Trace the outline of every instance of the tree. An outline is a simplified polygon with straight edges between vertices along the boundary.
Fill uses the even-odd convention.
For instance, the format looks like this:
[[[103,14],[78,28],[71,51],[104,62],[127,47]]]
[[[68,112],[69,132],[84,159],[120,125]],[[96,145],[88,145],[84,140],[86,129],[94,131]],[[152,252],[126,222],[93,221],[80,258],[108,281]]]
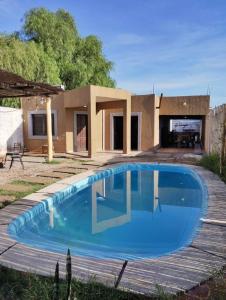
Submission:
[[[55,59],[61,71],[64,67],[64,65],[72,59],[73,53],[75,47],[76,39],[78,35],[75,23],[73,17],[67,12],[61,9],[60,9],[55,13],[51,12],[44,8],[36,8],[31,10],[25,14],[25,22],[23,27],[24,39],[32,40],[39,44],[42,44],[46,53]]]
[[[60,70],[60,77],[67,89],[72,89],[84,85],[93,84],[114,87],[115,83],[110,76],[110,71],[112,70],[113,64],[104,57],[101,41],[95,36],[90,36],[83,38],[80,37],[73,17],[67,12],[61,9],[55,12],[51,12],[43,8],[37,8],[29,11],[25,16],[25,22],[23,28],[24,35],[26,39],[35,41],[37,43],[42,44],[49,56],[54,57]]]
[[[84,38],[80,37],[73,17],[67,12],[62,9],[52,12],[44,8],[36,8],[26,12],[24,23],[22,30],[11,35],[0,35],[0,68],[8,70],[20,75],[29,80],[44,82],[56,85],[64,82],[66,89],[71,89],[90,84],[111,87],[115,87],[115,81],[109,76],[113,66],[112,62],[107,60],[103,53],[102,42],[95,36],[91,35]],[[18,100],[14,101],[3,100],[1,104],[11,104],[11,106],[18,106]]]
[[[52,84],[60,84],[61,82],[59,73],[59,69],[57,65],[55,60],[53,59],[44,51],[43,46],[32,41],[28,42],[21,41],[18,37],[14,35],[9,36],[5,36],[1,35],[0,38],[0,68],[10,71],[22,76],[26,79],[39,82],[44,82]],[[1,105],[8,105],[14,107],[19,107],[20,103],[17,99],[5,99],[1,101]]]
[[[93,36],[89,36],[82,39],[78,39],[73,56],[72,61],[66,65],[62,71],[61,79],[66,85],[67,89],[72,89],[76,87],[90,84],[103,86],[108,87],[115,87],[115,82],[110,76],[110,72],[113,66],[112,62],[108,61],[103,55],[102,50],[102,43],[97,37]]]

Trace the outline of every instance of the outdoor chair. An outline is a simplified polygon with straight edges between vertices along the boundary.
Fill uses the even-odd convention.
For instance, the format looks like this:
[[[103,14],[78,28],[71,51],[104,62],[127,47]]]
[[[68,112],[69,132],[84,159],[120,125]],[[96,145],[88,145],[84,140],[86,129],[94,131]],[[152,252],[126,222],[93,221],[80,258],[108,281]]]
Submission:
[[[7,152],[6,156],[10,156],[11,158],[10,166],[9,168],[10,170],[15,160],[19,160],[21,164],[23,169],[24,169],[24,165],[22,159],[22,158],[24,154],[24,146],[21,145],[21,143],[14,143],[13,151],[9,152]]]

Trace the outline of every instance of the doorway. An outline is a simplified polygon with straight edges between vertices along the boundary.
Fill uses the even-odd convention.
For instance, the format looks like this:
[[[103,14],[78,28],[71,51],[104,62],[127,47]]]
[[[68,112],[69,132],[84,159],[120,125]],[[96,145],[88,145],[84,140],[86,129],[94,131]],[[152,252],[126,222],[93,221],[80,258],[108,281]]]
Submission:
[[[79,152],[82,151],[87,151],[88,149],[88,116],[86,112],[82,112],[80,113],[76,112],[75,115],[75,137],[74,141],[75,151]]]
[[[121,116],[114,116],[113,119],[113,129],[114,134],[113,141],[114,139],[113,145],[113,149],[116,150],[122,150],[123,148],[123,117]]]
[[[123,116],[120,112],[116,114],[112,114],[111,117],[111,149],[114,150],[122,150],[123,148]],[[132,113],[131,118],[131,150],[135,151],[140,150],[140,128],[141,120],[140,113]]]

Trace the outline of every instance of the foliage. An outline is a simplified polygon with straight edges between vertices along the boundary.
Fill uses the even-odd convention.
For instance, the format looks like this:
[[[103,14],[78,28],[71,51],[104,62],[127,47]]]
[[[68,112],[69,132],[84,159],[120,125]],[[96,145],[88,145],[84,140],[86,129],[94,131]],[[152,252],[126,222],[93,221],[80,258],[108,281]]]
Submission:
[[[216,153],[211,153],[213,154],[205,155],[203,156],[199,163],[200,165],[213,172],[219,175],[220,175],[220,156]]]
[[[37,8],[29,11],[25,17],[25,23],[23,27],[25,37],[42,45],[49,56],[54,57],[60,70],[60,76],[67,89],[72,89],[76,87],[90,84],[114,87],[115,83],[111,78],[109,74],[113,66],[112,63],[105,58],[102,51],[102,42],[95,36],[90,36],[83,38],[79,36],[74,19],[72,17],[69,13],[61,9],[54,13],[49,11],[44,8]]]
[[[25,22],[23,28],[24,34],[26,39],[33,40],[38,44],[42,44],[46,53],[51,57],[55,59],[61,71],[64,67],[64,65],[72,60],[74,50],[76,41],[78,34],[75,23],[72,16],[67,12],[60,8],[56,13],[51,12],[44,8],[35,8],[27,12],[25,16]]]
[[[27,195],[37,191],[44,187],[46,185],[35,184],[37,183],[29,183],[25,181],[21,180],[15,180],[17,181],[12,181],[12,184],[15,184],[15,191],[9,191],[2,189],[0,189],[0,195],[5,196],[11,196],[15,197],[15,201],[24,197],[27,196]],[[29,186],[30,188],[27,192],[16,191],[16,185],[22,185]],[[10,204],[12,203],[9,201],[5,201],[1,203],[0,208],[1,209]]]
[[[52,12],[44,8],[34,8],[26,13],[23,26],[21,31],[10,35],[0,35],[0,68],[8,70],[20,75],[29,80],[38,81],[53,84],[58,84],[63,83],[67,89],[72,89],[77,87],[91,84],[109,87],[115,87],[115,81],[109,76],[114,64],[107,60],[103,53],[102,42],[95,36],[80,37],[74,19],[69,13],[62,9]],[[15,107],[20,107],[20,103],[18,99],[5,99],[0,101],[0,105]]]
[[[172,300],[176,299],[176,297],[165,292],[162,286],[161,286],[157,284],[156,287],[156,299],[163,300]]]
[[[82,86],[90,84],[103,86],[110,87],[115,87],[115,82],[111,78],[109,74],[113,66],[112,62],[106,60],[102,53],[102,43],[97,37],[93,36],[89,36],[83,39],[77,38],[76,45],[72,60],[71,62],[67,63],[62,71],[62,80],[66,85],[67,89],[72,89],[75,87]]]
[[[59,262],[57,262],[55,269],[54,285],[53,286],[53,300],[59,300],[59,280],[60,282],[59,277]]]
[[[202,158],[199,163],[199,165],[213,172],[219,176],[220,176],[223,181],[226,182],[226,161],[224,158],[221,163],[220,156],[220,155],[216,153],[210,153],[212,154],[204,155]]]
[[[72,267],[71,260],[70,249],[68,249],[66,260],[66,274],[67,290],[67,295],[66,299],[71,299],[71,289],[72,273]]]
[[[45,277],[23,272],[21,272],[3,267],[0,267],[0,299],[9,300],[15,300],[13,299],[22,300],[24,299],[29,300],[36,300],[40,299],[40,294],[42,300],[49,300],[53,299],[53,293],[54,291],[53,286],[54,282],[53,278]],[[136,295],[131,293],[120,291],[113,288],[109,288],[92,280],[86,284],[83,283],[76,280],[72,280],[71,293],[71,299],[75,299],[75,295],[78,300],[138,300],[150,300],[151,298],[140,295]],[[65,299],[66,289],[67,291],[67,285],[66,281],[60,280],[59,293],[60,299]]]
[[[59,70],[55,60],[49,56],[47,54],[44,50],[43,46],[32,41],[29,42],[23,41],[14,36],[10,36],[0,35],[0,68],[6,70],[11,71],[29,80],[44,82],[52,84],[60,84],[61,80],[60,81]],[[4,99],[1,101],[1,105],[15,107],[19,107],[21,102],[17,99]]]

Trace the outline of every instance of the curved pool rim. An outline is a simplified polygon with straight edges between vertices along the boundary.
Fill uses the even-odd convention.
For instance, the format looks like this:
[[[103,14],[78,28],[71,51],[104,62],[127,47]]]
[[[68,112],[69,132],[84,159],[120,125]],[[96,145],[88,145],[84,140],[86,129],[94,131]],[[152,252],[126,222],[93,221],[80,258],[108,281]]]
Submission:
[[[35,205],[30,209],[20,215],[10,223],[7,230],[10,237],[23,244],[31,247],[40,249],[48,251],[52,251],[57,253],[62,251],[50,249],[46,249],[39,246],[41,245],[34,245],[24,242],[24,240],[19,238],[17,234],[21,229],[24,226],[32,220],[36,216],[47,210],[56,202],[62,204],[67,198],[67,197],[73,193],[78,192],[95,182],[106,177],[129,170],[129,171],[136,170],[153,170],[157,168],[160,172],[165,170],[169,171],[169,166],[175,172],[184,172],[193,176],[198,181],[201,188],[203,197],[202,202],[202,217],[204,217],[206,213],[208,205],[208,191],[207,187],[205,183],[198,173],[186,165],[175,164],[143,163],[121,163],[108,167],[108,166],[103,170],[99,170],[94,174],[86,177],[86,178],[78,180],[66,187],[43,200],[39,203]],[[163,254],[162,257],[178,251],[186,247],[191,244],[194,238],[202,223],[200,218],[198,226],[195,229],[191,237],[187,242],[187,243],[173,251]],[[105,259],[110,257],[101,257],[97,250],[93,255],[91,250],[88,254],[76,253],[76,256],[88,257],[92,257],[98,259]],[[146,259],[146,256],[142,257],[135,257],[137,256],[128,258],[131,260],[142,259]]]

